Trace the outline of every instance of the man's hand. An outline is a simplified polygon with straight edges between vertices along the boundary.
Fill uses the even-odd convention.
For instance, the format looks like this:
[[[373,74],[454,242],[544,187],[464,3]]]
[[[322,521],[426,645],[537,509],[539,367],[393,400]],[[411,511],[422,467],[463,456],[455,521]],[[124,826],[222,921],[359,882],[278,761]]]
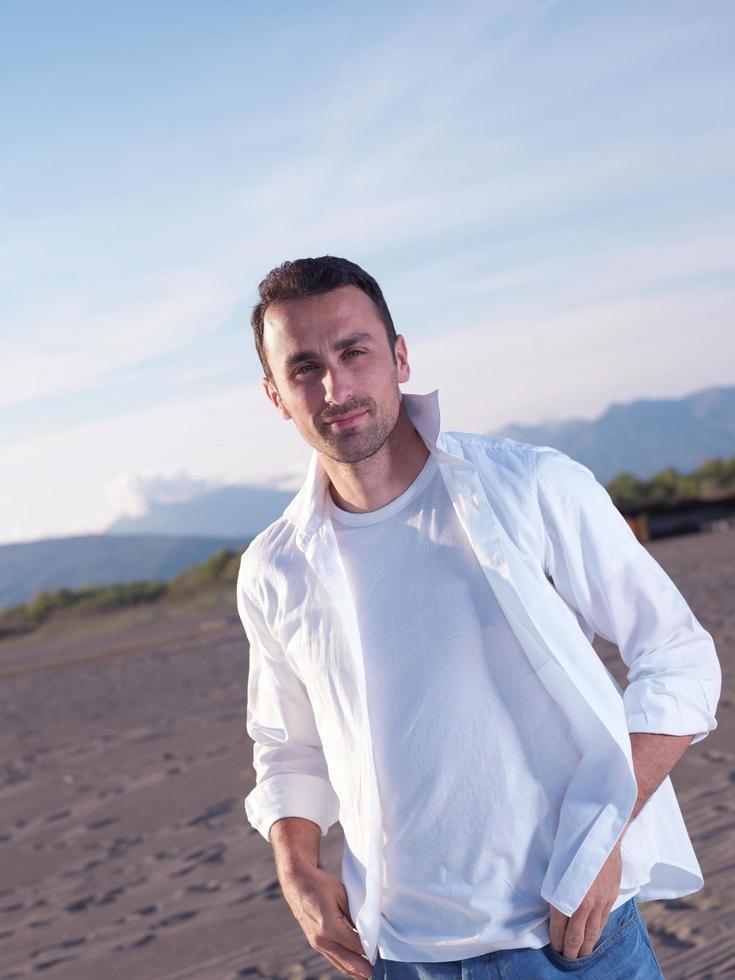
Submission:
[[[622,873],[621,842],[628,828],[657,787],[668,774],[694,738],[694,734],[677,736],[660,733],[630,733],[632,757],[638,793],[634,806],[626,824],[613,849],[582,902],[570,918],[550,904],[549,933],[552,947],[560,954],[573,959],[587,955],[591,952],[606,923],[611,909],[619,894]]]
[[[347,893],[341,881],[317,867],[303,866],[299,870],[290,872],[281,883],[284,897],[312,947],[318,951],[342,974],[362,980],[369,980],[374,968],[364,954],[362,944],[350,916]]]
[[[607,921],[611,908],[619,894],[622,872],[622,860],[620,852],[620,841],[618,841],[594,881],[582,902],[572,915],[568,917],[554,906],[550,905],[549,933],[552,947],[559,953],[568,958],[574,959],[590,954]]]

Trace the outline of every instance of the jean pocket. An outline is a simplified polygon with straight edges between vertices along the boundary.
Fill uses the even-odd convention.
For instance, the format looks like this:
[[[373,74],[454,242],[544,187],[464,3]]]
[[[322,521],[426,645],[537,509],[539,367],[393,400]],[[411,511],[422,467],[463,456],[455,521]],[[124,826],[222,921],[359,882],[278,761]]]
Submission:
[[[634,896],[610,914],[593,949],[588,954],[574,958],[567,957],[556,951],[550,943],[543,947],[549,959],[557,966],[565,972],[572,972],[583,969],[589,965],[597,962],[612,950],[617,948],[636,924],[640,915]]]
[[[370,980],[384,980],[385,976],[385,972],[384,962],[381,957],[379,952],[376,951],[376,960],[371,975]]]

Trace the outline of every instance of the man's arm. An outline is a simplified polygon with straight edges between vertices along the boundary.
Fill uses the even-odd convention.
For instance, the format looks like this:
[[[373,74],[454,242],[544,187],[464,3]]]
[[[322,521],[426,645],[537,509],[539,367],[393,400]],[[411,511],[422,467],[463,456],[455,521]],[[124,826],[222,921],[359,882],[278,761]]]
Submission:
[[[285,817],[273,822],[269,832],[269,837],[273,847],[275,863],[279,880],[283,881],[292,871],[303,868],[315,868],[319,866],[321,832],[318,823],[299,817]]]
[[[694,615],[678,588],[633,532],[605,490],[586,466],[551,447],[538,447],[535,454],[537,498],[543,524],[546,568],[558,593],[576,610],[597,634],[617,645],[628,670],[623,699],[629,732],[692,736],[693,745],[717,727],[715,712],[721,690],[721,670],[713,639]]]
[[[318,868],[320,840],[339,817],[339,800],[331,784],[313,711],[305,686],[290,667],[263,611],[276,597],[267,595],[267,586],[246,552],[241,561],[237,587],[237,606],[250,646],[247,694],[247,730],[254,743],[253,757],[257,784],[245,800],[246,815],[254,828],[272,845],[278,878],[286,901],[311,946],[322,954],[335,968],[346,975],[368,980],[373,968],[364,955],[362,944],[351,920],[347,892],[341,880]]]
[[[593,949],[620,889],[622,866],[620,847],[625,831],[689,745],[705,738],[718,725],[714,715],[721,691],[721,671],[712,636],[702,627],[673,581],[639,541],[602,486],[587,467],[551,447],[538,447],[534,457],[537,499],[542,522],[545,566],[557,591],[594,631],[617,645],[628,670],[623,699],[638,795],[627,823],[581,901],[569,917],[551,904],[549,931],[553,947],[569,959],[587,955]]]
[[[263,610],[268,601],[267,587],[260,576],[246,565],[247,552],[242,556],[237,585],[237,608],[249,642],[249,666],[247,687],[246,728],[254,743],[253,762],[256,773],[256,785],[245,800],[246,815],[251,824],[270,843],[269,830],[274,821],[287,816],[302,817],[317,824],[323,836],[338,818],[339,801],[329,779],[325,758],[307,691],[286,660],[281,646],[270,630]]]
[[[596,946],[611,909],[619,894],[622,875],[621,843],[627,829],[660,783],[668,774],[691,742],[692,736],[639,733],[631,734],[632,756],[638,789],[638,795],[629,820],[592,883],[583,900],[570,917],[550,904],[549,936],[553,948],[569,960],[588,956]]]
[[[628,828],[653,793],[674,767],[691,743],[693,735],[672,735],[634,732],[630,734],[633,762],[638,789],[638,793],[632,813],[615,846],[619,846]]]

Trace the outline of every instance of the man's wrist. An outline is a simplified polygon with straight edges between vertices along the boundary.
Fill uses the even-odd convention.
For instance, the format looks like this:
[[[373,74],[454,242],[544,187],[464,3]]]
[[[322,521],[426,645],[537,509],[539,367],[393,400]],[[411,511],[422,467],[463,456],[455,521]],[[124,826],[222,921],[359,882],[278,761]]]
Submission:
[[[278,877],[282,879],[312,871],[318,867],[320,852],[320,826],[315,822],[301,817],[287,817],[277,821],[272,825],[270,835]]]
[[[308,857],[298,855],[294,856],[286,854],[277,854],[275,861],[277,870],[279,877],[293,877],[311,872],[318,869],[318,859],[314,860]]]

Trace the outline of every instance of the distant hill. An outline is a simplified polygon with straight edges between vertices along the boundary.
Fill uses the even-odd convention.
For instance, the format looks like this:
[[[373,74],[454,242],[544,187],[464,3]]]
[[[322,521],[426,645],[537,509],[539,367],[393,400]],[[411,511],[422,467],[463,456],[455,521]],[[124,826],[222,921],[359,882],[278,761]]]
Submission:
[[[145,580],[168,581],[188,567],[201,563],[225,546],[241,552],[249,540],[281,515],[295,493],[247,485],[215,488],[183,502],[150,504],[149,514],[134,518],[120,518],[103,534],[60,538],[24,543],[0,545],[0,609],[29,600],[42,589],[79,588]],[[509,425],[493,433],[537,445],[552,445],[588,466],[605,486],[626,471],[644,481],[670,466],[685,474],[696,470],[709,459],[735,457],[735,386],[708,388],[679,399],[643,399],[611,406],[597,419],[590,421],[577,419],[533,426]]]
[[[709,458],[735,456],[735,386],[705,389],[679,399],[641,399],[625,404],[613,404],[596,420],[574,419],[562,422],[534,425],[511,424],[493,433],[536,445],[548,445],[560,450],[589,467],[600,482],[606,484],[621,472],[630,472],[643,479],[648,479],[660,470],[672,467],[684,472],[695,470]]]
[[[106,533],[119,535],[140,534],[198,535],[208,537],[231,537],[235,535],[244,535],[250,538],[278,518],[294,496],[295,491],[287,492],[265,487],[244,485],[218,488],[207,491],[182,502],[152,503],[147,514],[137,517],[121,517],[108,528]]]
[[[228,547],[240,552],[258,532],[278,518],[294,496],[294,492],[247,485],[217,488],[198,495],[185,502],[152,503],[147,514],[135,518],[123,517],[114,522],[105,533],[54,538],[36,541],[0,545],[0,609],[28,601],[41,590],[76,589],[88,586],[102,586],[147,580],[167,582],[186,569],[203,562],[220,549]]]
[[[189,567],[199,564],[224,547],[243,552],[250,538],[228,537],[169,536],[160,534],[140,534],[120,536],[108,534],[99,534],[48,539],[30,542],[0,545],[0,609],[28,601],[41,590],[110,585],[141,580],[168,581]]]
[[[551,445],[590,467],[599,481],[606,484],[621,472],[629,472],[641,479],[648,479],[663,469],[674,467],[681,472],[691,472],[713,457],[731,458],[735,453],[735,386],[710,388],[678,399],[643,399],[611,406],[597,419],[591,421],[576,419],[532,426],[512,424],[489,434],[506,436],[536,445]],[[148,514],[140,517],[119,519],[107,529],[114,534],[159,534],[228,537],[239,534],[253,536],[281,515],[295,493],[254,486],[244,485],[213,489],[184,502],[152,504]]]

